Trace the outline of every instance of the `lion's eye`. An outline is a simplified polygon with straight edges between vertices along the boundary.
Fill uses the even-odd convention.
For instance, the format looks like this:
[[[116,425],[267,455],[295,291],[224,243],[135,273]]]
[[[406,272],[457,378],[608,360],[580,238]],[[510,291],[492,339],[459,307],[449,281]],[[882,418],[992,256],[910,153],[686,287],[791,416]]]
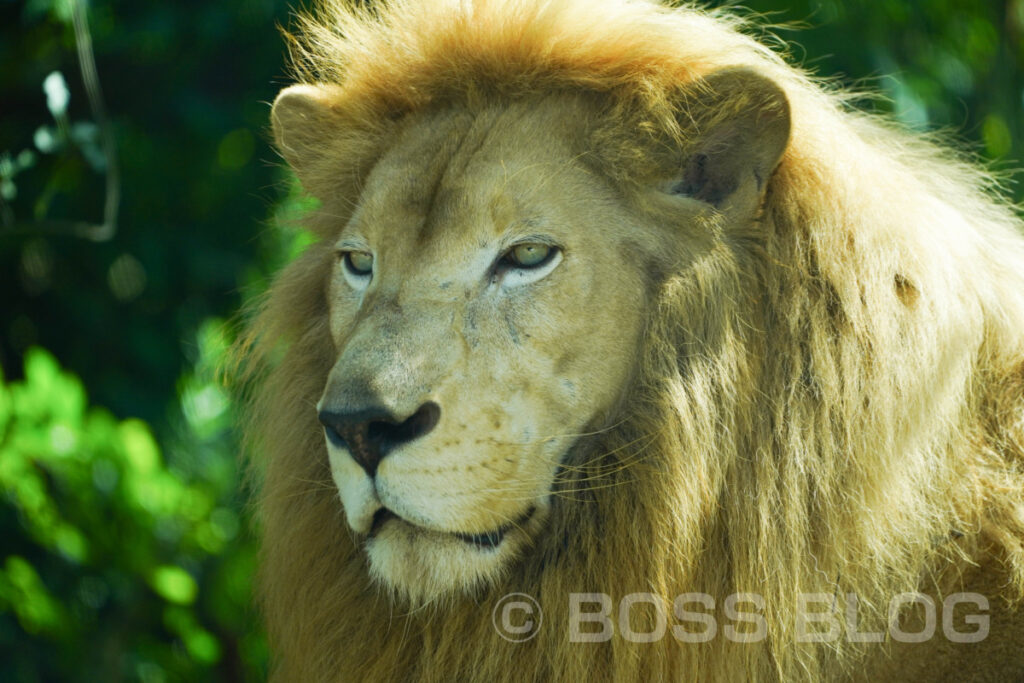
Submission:
[[[507,264],[513,267],[528,269],[539,268],[548,262],[557,251],[553,246],[540,243],[523,243],[515,246],[507,252],[504,258]]]
[[[342,254],[343,263],[348,273],[357,277],[367,277],[372,274],[373,260],[373,255],[367,252],[355,251],[347,251]]]
[[[492,271],[493,283],[500,283],[503,289],[527,284],[541,280],[553,271],[562,262],[563,250],[559,247],[543,242],[523,242],[510,248],[500,257]]]

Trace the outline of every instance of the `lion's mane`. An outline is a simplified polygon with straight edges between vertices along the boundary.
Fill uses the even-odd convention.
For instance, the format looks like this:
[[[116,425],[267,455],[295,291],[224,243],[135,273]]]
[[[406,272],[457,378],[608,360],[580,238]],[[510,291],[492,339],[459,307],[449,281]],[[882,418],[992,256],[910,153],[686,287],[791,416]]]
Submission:
[[[728,15],[628,1],[475,0],[443,2],[396,0],[372,4],[326,0],[316,14],[302,18],[292,46],[295,79],[334,89],[334,107],[350,124],[323,137],[323,169],[310,171],[305,184],[353,198],[396,118],[434,103],[571,90],[601,92],[615,102],[604,148],[609,166],[638,164],[637,117],[654,129],[679,132],[678,88],[720,68],[741,64],[774,78],[789,97],[793,127],[789,147],[769,184],[762,218],[749,234],[732,235],[685,272],[664,274],[652,306],[635,387],[615,427],[587,442],[578,483],[560,492],[548,531],[522,561],[482,594],[411,611],[391,602],[367,577],[366,559],[346,528],[313,408],[334,359],[325,296],[331,233],[344,220],[310,216],[310,229],[321,238],[280,275],[259,312],[244,352],[264,366],[250,431],[256,433],[263,537],[260,590],[278,673],[289,680],[544,680],[621,680],[799,678],[829,676],[857,661],[859,645],[796,643],[797,593],[856,594],[863,631],[886,625],[888,600],[902,591],[941,590],[980,558],[992,558],[1005,572],[1004,596],[1014,600],[1024,585],[1024,246],[1019,221],[987,175],[931,142],[849,109],[846,95],[819,84],[753,39]],[[513,590],[529,593],[545,608],[545,624],[566,624],[569,592],[681,594],[752,592],[764,596],[769,637],[759,644],[736,644],[724,638],[685,647],[669,636],[656,643],[570,644],[564,628],[546,628],[528,643],[507,643],[491,626],[494,599]]]

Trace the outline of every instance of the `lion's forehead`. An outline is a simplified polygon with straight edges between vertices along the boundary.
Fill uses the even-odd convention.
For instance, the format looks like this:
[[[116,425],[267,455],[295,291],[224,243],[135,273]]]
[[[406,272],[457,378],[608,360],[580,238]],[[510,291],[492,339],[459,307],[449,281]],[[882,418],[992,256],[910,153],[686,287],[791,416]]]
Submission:
[[[471,113],[464,110],[440,111],[419,116],[408,122],[375,165],[366,182],[355,212],[344,233],[359,233],[391,249],[405,247],[408,256],[417,258],[453,256],[453,250],[478,250],[511,233],[526,232],[556,218],[565,205],[564,187],[568,175],[585,173],[583,168],[575,163],[569,140],[554,124],[560,117],[558,107],[538,107],[536,111],[524,110],[523,106],[510,105]],[[542,126],[548,131],[541,137],[535,132]]]

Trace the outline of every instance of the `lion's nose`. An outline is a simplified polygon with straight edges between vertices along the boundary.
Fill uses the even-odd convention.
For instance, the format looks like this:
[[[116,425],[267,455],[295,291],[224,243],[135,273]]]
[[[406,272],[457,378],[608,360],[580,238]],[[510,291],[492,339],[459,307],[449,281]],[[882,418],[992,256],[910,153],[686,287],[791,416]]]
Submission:
[[[363,409],[353,412],[339,412],[326,409],[319,412],[318,417],[330,442],[339,447],[347,448],[354,459],[371,477],[375,475],[379,462],[394,448],[424,436],[432,430],[439,420],[440,408],[435,402],[427,402],[421,406],[409,417],[402,419],[384,408]]]

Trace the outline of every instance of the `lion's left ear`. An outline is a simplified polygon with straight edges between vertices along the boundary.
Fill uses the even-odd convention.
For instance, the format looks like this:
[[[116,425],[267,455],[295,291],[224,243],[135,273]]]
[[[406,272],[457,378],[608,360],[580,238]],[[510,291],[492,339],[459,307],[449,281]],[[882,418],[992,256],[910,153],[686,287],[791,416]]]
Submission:
[[[757,211],[768,180],[784,153],[790,134],[790,110],[787,98],[781,87],[768,77],[748,68],[729,68],[714,73],[686,90],[681,108],[687,121],[680,121],[684,130],[693,131],[694,141],[688,147],[681,171],[668,185],[669,192],[687,196],[711,204],[724,213],[740,215]]]

